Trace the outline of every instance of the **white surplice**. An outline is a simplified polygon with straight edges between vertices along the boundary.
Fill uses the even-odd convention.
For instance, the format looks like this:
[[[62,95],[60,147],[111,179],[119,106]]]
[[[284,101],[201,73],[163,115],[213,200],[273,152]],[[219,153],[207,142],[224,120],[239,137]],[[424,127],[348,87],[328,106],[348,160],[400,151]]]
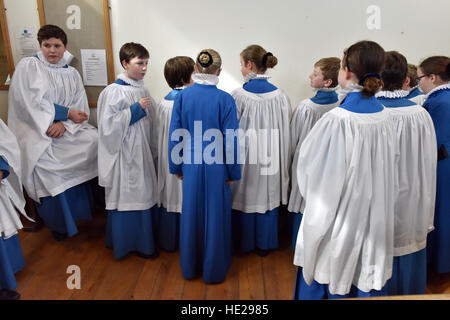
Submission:
[[[129,85],[123,85],[116,83],[111,84],[102,91],[99,98],[97,111],[99,136],[98,159],[99,184],[105,187],[106,210],[130,211],[151,209],[157,202],[157,183],[156,174],[151,147],[151,130],[149,114],[154,107],[155,102],[144,85],[143,81],[135,81],[122,74],[118,78]],[[135,123],[130,126],[131,114],[130,106],[137,102],[144,96],[151,97],[151,104],[146,111],[146,115]]]
[[[96,177],[97,173],[97,150],[98,136],[96,128],[86,122],[77,124],[70,120],[62,121],[66,130],[61,138],[51,138],[45,133],[54,122],[55,112],[54,103],[71,109],[83,111],[89,116],[89,108],[87,98],[81,78],[77,70],[70,66],[64,66],[64,59],[56,64],[50,64],[40,51],[36,57],[23,58],[16,67],[9,90],[8,125],[17,138],[21,152],[22,174],[22,182],[29,196],[38,203],[41,197],[58,195],[66,190]]]

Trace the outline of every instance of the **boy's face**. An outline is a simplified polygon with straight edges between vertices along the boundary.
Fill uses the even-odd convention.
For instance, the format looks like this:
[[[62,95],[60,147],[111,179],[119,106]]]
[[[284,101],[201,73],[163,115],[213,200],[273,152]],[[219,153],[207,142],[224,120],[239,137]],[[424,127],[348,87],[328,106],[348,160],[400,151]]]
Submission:
[[[310,85],[312,88],[316,88],[318,89],[323,88],[327,85],[325,85],[326,80],[324,80],[324,77],[322,71],[320,67],[316,66],[313,71],[310,75],[309,77],[310,79]]]
[[[51,39],[42,40],[40,47],[41,51],[42,51],[44,56],[49,63],[55,64],[57,63],[63,58],[66,48],[61,40],[57,38],[49,38]]]
[[[143,58],[133,57],[129,62],[123,61],[123,66],[128,77],[134,80],[142,80],[144,77],[147,71],[147,67],[149,59],[150,58]]]

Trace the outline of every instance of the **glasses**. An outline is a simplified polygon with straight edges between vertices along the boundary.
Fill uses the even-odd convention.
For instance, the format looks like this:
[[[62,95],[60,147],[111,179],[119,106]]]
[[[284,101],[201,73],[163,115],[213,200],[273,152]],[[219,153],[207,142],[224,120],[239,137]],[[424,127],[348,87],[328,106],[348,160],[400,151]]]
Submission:
[[[415,78],[416,83],[420,82],[420,80],[424,77],[428,76],[431,74],[427,74],[423,75],[419,77]]]

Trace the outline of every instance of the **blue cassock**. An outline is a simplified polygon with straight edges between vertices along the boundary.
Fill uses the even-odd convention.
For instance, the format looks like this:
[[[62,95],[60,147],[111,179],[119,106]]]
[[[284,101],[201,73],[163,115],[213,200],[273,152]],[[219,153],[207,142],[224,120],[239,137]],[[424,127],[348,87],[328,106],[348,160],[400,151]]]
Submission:
[[[7,239],[3,239],[2,235],[0,233],[0,289],[6,289],[13,290],[17,288],[17,283],[14,275],[25,267],[25,262],[21,248],[18,236],[17,234]],[[10,168],[7,161],[0,157],[0,171],[3,171],[3,175],[0,181],[7,178],[10,173]]]
[[[208,85],[196,83],[178,94],[174,102],[170,127],[168,155],[170,174],[183,174],[183,189],[182,210],[180,222],[180,259],[183,276],[188,279],[194,278],[198,274],[202,274],[205,282],[210,283],[217,283],[223,281],[231,264],[231,198],[230,187],[225,185],[227,180],[239,180],[241,176],[241,167],[237,162],[237,139],[233,138],[232,143],[226,143],[226,129],[237,130],[239,127],[234,99],[227,93],[218,89],[215,85]],[[216,157],[216,162],[209,164],[205,163],[203,155],[210,151],[211,145],[218,138],[204,139],[204,133],[209,129],[218,129],[223,135],[223,142],[217,140],[219,146],[211,154]],[[181,139],[171,140],[172,135],[176,129],[185,129],[191,136],[190,142],[186,136],[183,140],[183,150],[177,154],[183,155],[183,163],[175,162],[171,155]],[[233,163],[225,164],[227,152],[233,159]],[[197,126],[196,135],[194,133],[194,126]]]
[[[435,230],[430,233],[427,246],[431,266],[437,273],[445,273],[450,272],[450,176],[450,160],[449,156],[450,150],[450,88],[436,91],[431,94],[425,102],[423,106],[427,109],[433,121],[436,132],[438,153],[437,172],[437,178],[436,201],[434,222],[435,226]]]

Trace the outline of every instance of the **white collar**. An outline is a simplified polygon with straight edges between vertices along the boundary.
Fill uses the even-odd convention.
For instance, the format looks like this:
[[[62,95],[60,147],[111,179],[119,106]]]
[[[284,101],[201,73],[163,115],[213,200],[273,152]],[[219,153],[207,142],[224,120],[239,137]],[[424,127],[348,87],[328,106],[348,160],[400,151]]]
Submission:
[[[192,74],[192,79],[193,79],[195,83],[199,84],[208,85],[216,85],[219,83],[219,79],[217,75],[200,73],[196,73]]]
[[[244,82],[247,83],[251,80],[254,79],[269,79],[272,77],[264,74],[248,73],[244,78]]]
[[[334,92],[340,90],[340,87],[338,86],[331,88],[313,88],[313,92],[315,92],[316,93],[321,91],[322,92]]]
[[[393,99],[398,98],[403,98],[407,97],[410,93],[409,91],[403,90],[396,90],[392,91],[381,91],[375,94],[375,97],[378,98],[382,97],[387,98]]]
[[[449,83],[438,86],[432,90],[426,95],[426,99],[428,99],[431,94],[437,91],[441,90],[450,89],[450,81]]]
[[[118,76],[118,79],[120,79],[134,87],[143,87],[144,83],[144,81],[142,80],[134,80],[128,77],[123,73]]]
[[[338,93],[338,97],[339,101],[343,101],[347,96],[348,95],[353,92],[361,92],[363,88],[361,85],[357,84],[353,84],[353,85],[348,86],[345,88],[340,88],[340,90],[336,93]]]
[[[67,64],[65,59],[64,58],[64,57],[59,61],[56,63],[51,63],[47,60],[42,52],[43,51],[38,51],[37,54],[38,59],[45,65],[51,68],[60,68],[64,67]]]

